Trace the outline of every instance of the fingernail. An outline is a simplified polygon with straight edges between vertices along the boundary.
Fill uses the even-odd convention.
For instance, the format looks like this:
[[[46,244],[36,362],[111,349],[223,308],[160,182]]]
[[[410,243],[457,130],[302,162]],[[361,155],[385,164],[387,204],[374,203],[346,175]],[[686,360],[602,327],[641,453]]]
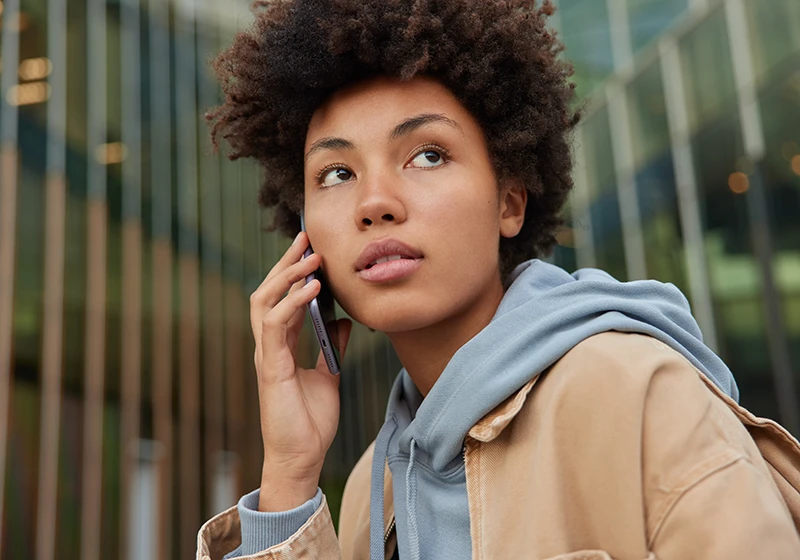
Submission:
[[[298,241],[300,237],[302,234],[302,232],[301,232],[299,233],[298,233],[293,242],[292,245],[295,245]]]

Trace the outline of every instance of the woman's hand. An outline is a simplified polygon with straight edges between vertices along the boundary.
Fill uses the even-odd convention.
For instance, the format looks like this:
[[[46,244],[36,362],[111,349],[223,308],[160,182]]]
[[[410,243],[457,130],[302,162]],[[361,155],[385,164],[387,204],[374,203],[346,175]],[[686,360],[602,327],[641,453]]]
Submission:
[[[330,374],[321,351],[314,370],[301,368],[296,364],[296,350],[308,303],[319,293],[320,285],[317,279],[305,285],[305,277],[320,266],[320,257],[315,254],[305,259],[301,258],[308,246],[307,234],[301,233],[250,298],[251,324],[255,340],[255,363],[258,381],[261,429],[264,448],[264,457],[259,507],[260,511],[283,511],[297,507],[314,496],[325,456],[335,436],[339,419],[339,376]],[[339,320],[338,325],[339,347],[343,356],[352,326],[350,320]]]

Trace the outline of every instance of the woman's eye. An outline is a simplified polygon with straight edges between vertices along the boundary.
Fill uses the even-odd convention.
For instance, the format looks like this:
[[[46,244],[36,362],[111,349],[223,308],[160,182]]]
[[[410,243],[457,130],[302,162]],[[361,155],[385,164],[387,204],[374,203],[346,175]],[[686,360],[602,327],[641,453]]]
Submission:
[[[348,181],[353,178],[353,173],[345,168],[337,168],[331,170],[323,175],[321,181],[321,186],[326,187],[334,186]]]
[[[445,162],[445,158],[439,151],[433,150],[426,150],[421,152],[412,159],[412,167],[423,168],[430,168],[440,166]]]

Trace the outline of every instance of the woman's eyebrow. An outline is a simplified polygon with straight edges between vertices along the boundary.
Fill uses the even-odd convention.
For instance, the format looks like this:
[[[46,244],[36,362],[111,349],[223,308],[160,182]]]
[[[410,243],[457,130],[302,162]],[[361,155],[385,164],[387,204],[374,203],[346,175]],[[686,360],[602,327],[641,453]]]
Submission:
[[[427,125],[437,123],[441,123],[457,129],[463,133],[463,130],[457,122],[441,114],[421,114],[416,116],[408,118],[399,124],[394,128],[389,136],[391,140],[396,140],[408,135],[420,128]],[[322,150],[356,150],[356,146],[349,140],[339,137],[325,137],[313,143],[305,156],[306,161],[315,153]]]
[[[337,137],[326,137],[314,142],[305,156],[306,161],[315,153],[322,150],[355,150],[356,148],[352,142],[343,138]]]
[[[402,137],[406,136],[419,128],[429,124],[438,123],[442,123],[457,129],[463,133],[461,126],[455,121],[441,114],[421,114],[407,119],[395,127],[390,135],[390,140],[396,140]]]

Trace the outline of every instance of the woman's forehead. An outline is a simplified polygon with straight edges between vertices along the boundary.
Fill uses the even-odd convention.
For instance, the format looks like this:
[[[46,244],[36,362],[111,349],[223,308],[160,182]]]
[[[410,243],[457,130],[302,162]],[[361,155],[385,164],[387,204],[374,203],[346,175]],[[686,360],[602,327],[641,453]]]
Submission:
[[[420,115],[440,115],[460,124],[465,120],[470,120],[469,113],[451,91],[437,81],[426,77],[418,77],[407,81],[388,78],[377,78],[358,83],[338,91],[316,110],[310,122],[306,140],[306,150],[320,138],[345,134],[355,134],[389,130],[405,120]]]

